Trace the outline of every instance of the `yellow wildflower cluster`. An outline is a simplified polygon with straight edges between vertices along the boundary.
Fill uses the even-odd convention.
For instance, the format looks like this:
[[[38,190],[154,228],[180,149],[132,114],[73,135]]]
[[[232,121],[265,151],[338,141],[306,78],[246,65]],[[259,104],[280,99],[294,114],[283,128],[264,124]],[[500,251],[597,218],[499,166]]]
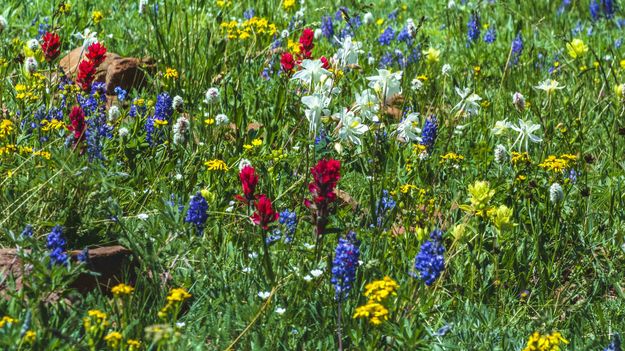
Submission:
[[[243,40],[249,38],[254,34],[272,36],[277,33],[277,28],[275,24],[271,23],[265,18],[255,16],[243,22],[239,22],[235,20],[227,22],[223,22],[219,25],[227,35],[228,39],[239,39]]]
[[[4,138],[10,134],[11,134],[14,129],[14,125],[12,121],[8,119],[2,119],[0,122],[0,138]]]
[[[460,205],[460,208],[468,212],[476,215],[480,217],[485,217],[490,209],[489,204],[490,201],[495,194],[495,190],[491,190],[489,183],[486,181],[476,181],[475,183],[468,186],[469,198],[470,205]]]
[[[550,155],[541,163],[538,166],[546,170],[556,172],[562,172],[570,168],[571,164],[577,161],[577,156],[570,154],[562,154],[559,158],[554,155]]]
[[[511,154],[511,161],[513,165],[520,165],[527,164],[531,163],[531,161],[528,153],[526,152],[518,153],[520,152],[514,152],[514,150]]]
[[[36,338],[36,334],[34,331],[30,330],[26,331],[26,332],[22,338],[22,341],[26,344],[32,344],[35,342]]]
[[[7,144],[9,145],[1,146],[0,147],[0,156],[11,154],[17,152],[17,148],[16,146],[12,144]]]
[[[134,289],[134,288],[130,286],[123,283],[121,283],[111,288],[111,293],[116,297],[120,297],[127,296],[133,293]]]
[[[107,334],[104,338],[104,340],[109,348],[114,349],[118,349],[122,338],[122,334],[116,331],[112,331]]]
[[[62,129],[65,125],[63,122],[56,119],[48,120],[45,119],[41,121],[41,130],[45,132],[47,132],[51,130],[57,130]]]
[[[449,162],[453,164],[459,164],[463,159],[464,161],[464,156],[457,154],[453,152],[450,152],[446,154],[441,156],[440,155],[441,159],[439,163],[443,164],[444,163]]]
[[[256,138],[250,143],[252,144],[244,144],[243,147],[247,150],[253,149],[255,147],[261,146],[263,143],[262,139]]]
[[[18,322],[18,320],[13,318],[9,316],[3,316],[1,320],[0,318],[0,328],[2,328],[6,325],[10,325],[14,324]]]
[[[62,14],[65,14],[71,11],[71,3],[66,1],[65,2],[61,2],[58,7],[58,12]]]
[[[297,55],[301,53],[300,45],[299,42],[289,39],[287,43],[287,45],[288,51],[294,55]]]
[[[570,343],[558,332],[554,332],[549,335],[542,335],[538,332],[534,332],[529,338],[526,346],[522,351],[558,351],[562,350],[561,346]]]
[[[284,0],[283,2],[283,6],[284,10],[289,11],[295,8],[295,0]]]
[[[396,295],[396,291],[399,286],[394,280],[387,276],[380,280],[372,282],[366,285],[364,295],[369,298],[368,302],[364,305],[357,307],[355,312],[352,318],[367,318],[372,325],[379,325],[384,321],[388,319],[389,311],[383,303],[391,295]]]
[[[103,13],[100,11],[93,11],[92,14],[92,20],[96,25],[100,23],[104,17]]]
[[[139,340],[133,339],[128,339],[127,342],[128,350],[131,351],[138,351],[141,347],[141,343]]]
[[[490,219],[497,229],[497,230],[502,231],[506,229],[510,228],[514,226],[514,224],[511,220],[513,213],[513,209],[508,207],[504,205],[500,205],[499,207],[493,207],[488,210],[487,213]]]
[[[212,159],[214,160],[209,160],[204,163],[207,167],[209,171],[228,171],[228,167],[224,161],[222,160],[216,159]]]
[[[287,154],[282,150],[280,149],[276,149],[278,150],[272,150],[270,155],[270,159],[274,161],[274,162],[278,162],[286,158],[287,158]]]
[[[107,314],[99,310],[89,310],[86,317],[83,318],[83,326],[85,330],[88,343],[90,347],[94,348],[100,341],[104,332],[109,324]]]
[[[165,73],[164,72],[164,77],[168,79],[172,79],[174,80],[179,78],[179,74],[177,70],[175,68],[167,67]]]
[[[158,313],[159,317],[164,319],[171,314],[175,318],[179,309],[179,308],[184,301],[192,297],[184,288],[175,288],[169,291],[167,298],[167,302],[166,306],[161,309]]]

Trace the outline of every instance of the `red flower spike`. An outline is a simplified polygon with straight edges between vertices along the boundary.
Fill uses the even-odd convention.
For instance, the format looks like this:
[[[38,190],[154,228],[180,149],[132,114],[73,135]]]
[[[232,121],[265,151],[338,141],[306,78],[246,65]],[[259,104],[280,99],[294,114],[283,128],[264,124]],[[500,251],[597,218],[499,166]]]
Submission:
[[[41,48],[44,54],[44,56],[47,62],[51,62],[59,56],[60,52],[60,36],[55,33],[46,32],[44,36],[43,34]]]
[[[68,130],[73,131],[75,143],[79,142],[83,137],[86,129],[85,116],[83,111],[81,107],[77,106],[73,106],[72,110],[69,116],[70,122],[71,120],[71,125],[67,126]]]
[[[309,184],[309,190],[313,196],[314,203],[333,202],[336,198],[336,194],[333,192],[340,177],[340,162],[333,159],[328,160],[323,159],[316,163],[318,164],[310,169],[313,176],[314,181]]]
[[[281,59],[281,66],[282,70],[286,72],[290,72],[295,66],[295,61],[292,54],[287,52],[282,54]]]
[[[255,203],[256,210],[251,218],[254,224],[260,226],[264,230],[268,230],[271,223],[275,221],[279,218],[279,214],[273,210],[271,200],[263,194],[258,199]]]
[[[92,44],[88,47],[86,57],[93,63],[95,67],[99,66],[106,58],[107,48],[98,42]]]
[[[322,68],[323,67],[325,69],[330,69],[331,67],[329,60],[324,56],[323,56],[319,58],[321,59],[320,60],[323,64]]]
[[[311,58],[312,56],[312,50],[314,47],[313,41],[314,39],[314,32],[313,30],[309,28],[305,28],[302,33],[299,39],[300,47],[302,54],[304,58]]]
[[[258,183],[258,174],[257,176],[253,167],[249,165],[240,170],[239,177],[242,185],[243,191],[243,196],[237,195],[236,198],[241,201],[248,203],[254,199],[254,195],[256,187]]]
[[[96,67],[91,61],[87,60],[82,60],[78,67],[77,83],[84,91],[88,91],[91,87],[92,82],[95,78]]]

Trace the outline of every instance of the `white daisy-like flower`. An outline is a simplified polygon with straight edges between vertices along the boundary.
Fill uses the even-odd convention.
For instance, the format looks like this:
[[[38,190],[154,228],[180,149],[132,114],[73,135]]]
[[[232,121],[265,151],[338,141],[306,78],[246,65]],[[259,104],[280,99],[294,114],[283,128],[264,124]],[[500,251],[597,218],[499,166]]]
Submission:
[[[457,87],[455,89],[456,93],[460,96],[461,100],[458,104],[457,103],[451,111],[458,111],[462,114],[473,115],[477,114],[480,106],[479,101],[481,101],[481,97],[473,92],[468,88],[461,89]]]
[[[286,311],[286,309],[279,306],[277,308],[276,306],[275,312],[280,315],[284,314]]]
[[[362,135],[370,129],[367,125],[363,124],[361,118],[356,116],[353,111],[345,108],[341,111],[333,116],[340,119],[340,127],[338,135],[341,140],[346,140],[353,144],[358,145],[362,144],[360,137]]]
[[[329,71],[323,68],[324,63],[320,60],[313,60],[305,59],[301,64],[302,69],[295,73],[291,79],[292,80],[298,80],[304,82],[309,85],[313,82],[319,82],[322,75],[330,75]]]
[[[509,128],[517,132],[518,135],[512,147],[518,146],[521,147],[523,146],[526,152],[528,150],[529,142],[537,143],[542,142],[542,138],[535,135],[533,133],[541,128],[541,124],[535,124],[518,119],[518,125],[509,124]]]
[[[258,292],[257,296],[264,300],[268,299],[271,295],[271,293],[267,291],[261,291],[263,292]]]
[[[316,278],[322,275],[323,273],[323,271],[319,269],[313,269],[315,270],[311,270],[310,273],[312,276]]]
[[[369,80],[369,87],[373,88],[379,94],[384,97],[385,101],[393,96],[401,93],[401,87],[402,71],[392,72],[388,70],[384,69],[378,69],[378,75],[374,76],[367,77],[367,80]]]
[[[565,86],[561,86],[556,80],[550,79],[545,79],[544,81],[540,82],[538,86],[535,86],[536,89],[542,90],[546,92],[549,95],[558,90],[564,89]]]
[[[397,136],[405,142],[409,142],[414,141],[420,142],[422,140],[420,136],[421,130],[417,125],[419,117],[419,113],[410,113],[398,124],[397,129]]]

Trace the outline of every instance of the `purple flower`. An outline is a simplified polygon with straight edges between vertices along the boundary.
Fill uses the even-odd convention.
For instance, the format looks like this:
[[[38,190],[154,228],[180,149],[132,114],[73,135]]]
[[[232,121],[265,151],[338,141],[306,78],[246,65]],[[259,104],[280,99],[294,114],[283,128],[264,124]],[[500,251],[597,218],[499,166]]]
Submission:
[[[469,19],[467,26],[468,31],[467,34],[469,44],[478,41],[480,36],[480,19],[478,15],[476,14],[472,14]]]
[[[388,26],[380,36],[377,41],[382,45],[390,45],[395,36],[395,32],[392,27]]]
[[[436,140],[437,134],[437,118],[433,115],[426,119],[421,135],[421,145],[425,146],[429,150],[432,148]]]
[[[513,65],[519,64],[518,63],[521,55],[523,51],[524,46],[523,39],[520,31],[515,38],[512,43],[512,54],[511,61]]]
[[[50,260],[51,264],[56,265],[63,265],[68,263],[68,256],[65,251],[66,242],[62,235],[62,226],[56,225],[48,235],[46,243],[46,248],[50,250]]]
[[[424,281],[427,286],[431,286],[440,275],[445,268],[444,257],[445,248],[442,244],[442,231],[439,229],[435,229],[430,235],[430,240],[428,240],[422,244],[420,250],[415,259],[415,263],[414,267],[418,274],[415,278],[418,278]]]
[[[197,192],[196,195],[192,196],[190,200],[189,206],[184,222],[195,224],[197,235],[202,235],[205,223],[208,218],[207,209],[208,211],[208,204],[200,192]]]
[[[332,19],[330,16],[324,16],[322,19],[321,25],[321,29],[322,33],[327,39],[332,40],[332,39],[334,35],[334,27]]]
[[[483,39],[485,43],[491,44],[495,42],[496,38],[496,32],[495,28],[491,27],[485,33]]]
[[[335,250],[335,256],[333,262],[331,281],[335,288],[335,299],[340,301],[345,299],[348,295],[356,276],[356,270],[358,263],[360,251],[359,250],[359,243],[354,232],[349,232],[346,238],[340,238]]]

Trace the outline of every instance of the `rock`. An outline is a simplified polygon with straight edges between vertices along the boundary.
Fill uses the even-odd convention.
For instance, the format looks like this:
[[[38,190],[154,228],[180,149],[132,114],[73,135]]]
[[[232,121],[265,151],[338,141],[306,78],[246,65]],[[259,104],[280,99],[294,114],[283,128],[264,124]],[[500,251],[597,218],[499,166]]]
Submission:
[[[87,264],[90,271],[97,273],[96,275],[90,274],[81,274],[77,278],[70,286],[75,289],[84,294],[98,288],[105,292],[109,292],[111,287],[121,282],[127,283],[134,280],[133,274],[135,262],[131,259],[132,255],[131,251],[121,246],[109,246],[89,249],[89,259]],[[7,289],[11,289],[20,290],[23,285],[23,277],[32,271],[32,267],[22,264],[16,249],[0,249],[0,292]],[[80,251],[71,251],[72,262],[76,262],[76,258]],[[15,282],[14,286],[7,284],[12,281]]]
[[[154,59],[150,58],[142,58],[122,57],[116,53],[108,52],[105,59],[96,71],[95,82],[106,82],[107,90],[107,95],[115,95],[114,91],[115,87],[119,86],[125,90],[139,89],[145,86],[147,82],[147,76],[155,71],[156,67],[156,63]],[[62,58],[59,63],[66,76],[75,79],[77,74],[78,66],[85,56],[86,52],[82,47],[78,47]]]

